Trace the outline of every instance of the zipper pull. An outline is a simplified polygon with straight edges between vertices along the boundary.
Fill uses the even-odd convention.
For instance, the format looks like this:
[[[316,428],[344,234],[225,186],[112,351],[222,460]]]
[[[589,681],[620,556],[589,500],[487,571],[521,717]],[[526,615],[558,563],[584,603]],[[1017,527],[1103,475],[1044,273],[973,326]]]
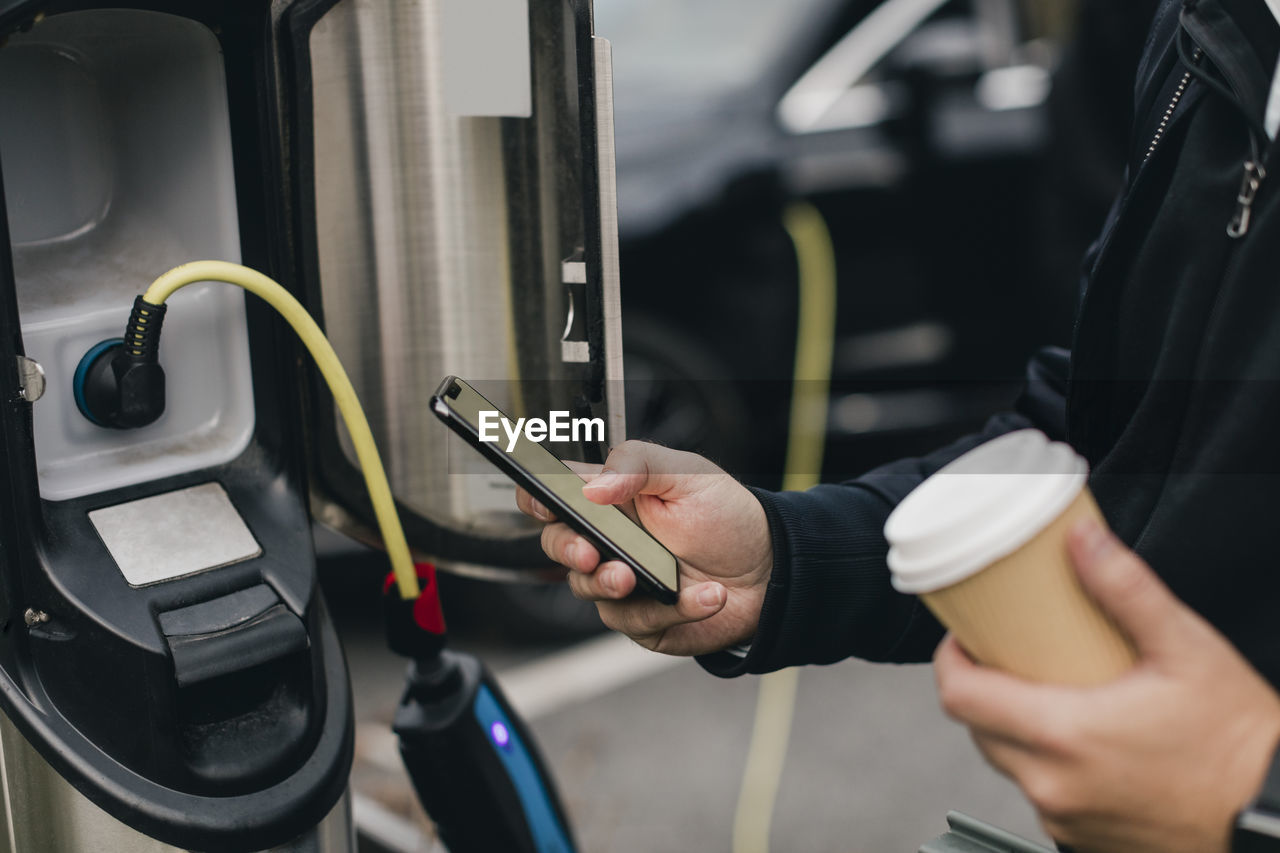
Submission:
[[[1237,199],[1236,210],[1227,228],[1227,234],[1232,238],[1241,238],[1248,232],[1251,222],[1253,204],[1258,190],[1266,175],[1265,169],[1257,162],[1253,160],[1245,161],[1243,181]]]

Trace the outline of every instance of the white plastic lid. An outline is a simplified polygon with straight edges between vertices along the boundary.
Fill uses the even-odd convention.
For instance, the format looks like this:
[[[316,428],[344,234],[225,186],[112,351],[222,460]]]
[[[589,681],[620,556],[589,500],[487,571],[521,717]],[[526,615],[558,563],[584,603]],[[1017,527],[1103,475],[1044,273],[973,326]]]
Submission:
[[[1025,544],[1067,508],[1083,488],[1088,472],[1087,462],[1065,443],[1052,442],[1041,432],[1030,429],[1011,433],[977,447],[948,464],[914,490],[890,515],[883,531],[891,547],[887,558],[895,589],[913,594],[935,591],[957,583]]]

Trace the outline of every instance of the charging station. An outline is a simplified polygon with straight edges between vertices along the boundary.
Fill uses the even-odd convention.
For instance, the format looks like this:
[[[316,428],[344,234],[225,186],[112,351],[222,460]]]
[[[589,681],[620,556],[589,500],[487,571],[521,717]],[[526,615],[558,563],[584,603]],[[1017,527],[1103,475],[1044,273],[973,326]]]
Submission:
[[[464,570],[517,574],[545,567],[533,530],[517,520],[510,489],[428,415],[428,399],[440,377],[455,371],[477,378],[506,409],[560,409],[607,420],[611,442],[623,436],[608,46],[593,36],[590,1],[485,0],[473,9],[443,0],[125,0],[4,0],[0,5],[0,424],[0,732],[7,843],[15,850],[352,850],[347,785],[353,745],[352,700],[342,652],[316,582],[311,526],[316,520],[369,542],[382,542],[350,432],[290,328],[262,301],[216,280],[192,283],[163,306],[167,331],[149,356],[164,370],[126,379],[115,358],[147,315],[134,301],[160,273],[185,262],[212,258],[269,274],[323,326],[364,405],[414,558]],[[529,734],[477,661],[443,650],[443,623],[426,641],[392,634],[392,646],[415,661],[398,724],[413,781],[452,850],[572,850],[571,834]],[[147,401],[145,416],[131,416],[133,393]],[[581,457],[599,458],[599,444],[583,443]]]

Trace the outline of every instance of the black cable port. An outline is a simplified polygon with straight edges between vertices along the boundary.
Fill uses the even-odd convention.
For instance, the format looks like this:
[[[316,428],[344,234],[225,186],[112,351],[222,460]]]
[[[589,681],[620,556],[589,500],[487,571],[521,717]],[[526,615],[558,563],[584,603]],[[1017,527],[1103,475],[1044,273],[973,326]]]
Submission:
[[[72,380],[76,406],[88,420],[102,428],[133,429],[150,425],[160,418],[165,408],[165,376],[158,360],[158,349],[166,306],[152,304],[137,296],[123,338],[100,342],[83,357]]]

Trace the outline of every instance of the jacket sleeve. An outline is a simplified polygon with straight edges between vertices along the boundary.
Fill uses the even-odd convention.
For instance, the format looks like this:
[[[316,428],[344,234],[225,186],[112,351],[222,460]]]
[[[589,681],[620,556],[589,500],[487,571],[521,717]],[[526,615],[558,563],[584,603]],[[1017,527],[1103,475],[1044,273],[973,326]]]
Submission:
[[[994,416],[980,431],[928,455],[894,462],[847,483],[819,486],[804,492],[753,491],[765,509],[772,537],[774,565],[756,634],[746,652],[722,651],[697,658],[706,670],[721,677],[765,673],[795,665],[832,663],[854,656],[873,661],[906,663],[928,660],[943,634],[943,629],[917,599],[897,592],[890,586],[883,527],[890,512],[911,490],[938,469],[982,442],[1021,428],[1035,427],[1062,441],[1065,431],[1065,397],[1068,353],[1043,349],[1029,364],[1028,381],[1013,411]]]

